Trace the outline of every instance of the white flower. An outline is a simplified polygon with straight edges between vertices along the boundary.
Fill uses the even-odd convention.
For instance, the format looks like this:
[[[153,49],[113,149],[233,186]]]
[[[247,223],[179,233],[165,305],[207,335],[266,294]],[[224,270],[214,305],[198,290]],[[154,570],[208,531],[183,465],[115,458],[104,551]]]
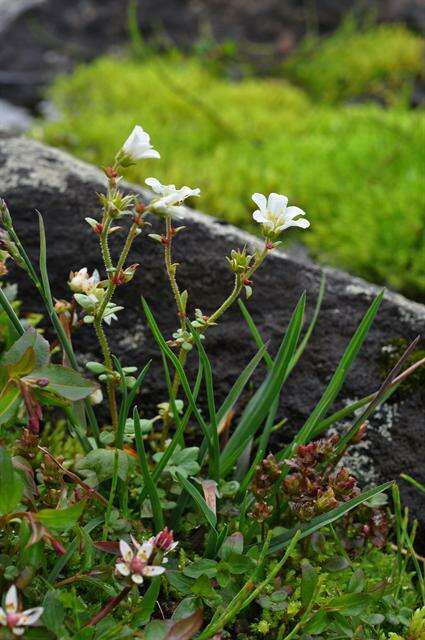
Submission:
[[[84,267],[77,272],[70,272],[70,279],[68,283],[71,290],[75,293],[81,293],[90,294],[97,286],[100,280],[99,274],[97,270],[94,270],[92,276],[89,276],[87,268]]]
[[[116,564],[116,571],[123,576],[127,577],[131,576],[131,580],[136,584],[142,584],[145,577],[154,577],[160,575],[165,572],[165,568],[160,565],[155,565],[149,564],[155,549],[154,538],[151,538],[140,545],[132,536],[133,549],[125,540],[120,540],[119,546],[121,555]]]
[[[124,144],[122,148],[125,154],[130,157],[134,161],[149,158],[153,158],[160,159],[160,154],[152,146],[150,142],[150,137],[148,133],[144,131],[142,127],[138,125],[136,125]]]
[[[283,195],[272,193],[267,198],[262,194],[258,193],[254,193],[251,198],[258,207],[253,214],[253,219],[263,225],[264,236],[277,235],[289,227],[299,227],[305,229],[310,226],[310,222],[306,219],[296,217],[299,216],[304,216],[305,212],[301,209],[295,206],[288,207],[288,198]]]
[[[173,184],[169,185],[163,185],[156,178],[150,177],[145,180],[145,182],[157,195],[150,204],[151,209],[159,213],[177,214],[180,213],[180,206],[184,200],[190,197],[200,195],[200,189],[184,186],[178,189]]]
[[[7,592],[5,600],[5,610],[0,607],[0,625],[8,627],[11,632],[15,635],[22,635],[25,631],[24,627],[33,625],[40,617],[43,613],[44,609],[42,607],[38,607],[20,612],[18,610],[18,604],[17,591],[15,585],[12,585]]]
[[[103,396],[102,389],[99,387],[94,391],[90,394],[89,398],[90,402],[93,405],[97,405],[103,402]]]

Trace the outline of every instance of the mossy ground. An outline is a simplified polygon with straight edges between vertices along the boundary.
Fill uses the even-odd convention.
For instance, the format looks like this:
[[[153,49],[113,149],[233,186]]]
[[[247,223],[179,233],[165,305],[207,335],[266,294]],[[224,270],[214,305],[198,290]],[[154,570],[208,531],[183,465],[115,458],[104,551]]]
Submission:
[[[376,282],[386,284],[413,297],[423,298],[425,293],[424,199],[423,150],[425,146],[425,132],[423,112],[401,107],[386,109],[376,104],[336,105],[313,99],[303,90],[282,79],[246,79],[232,83],[214,74],[196,58],[187,58],[174,54],[148,57],[144,60],[104,58],[78,69],[73,75],[60,79],[50,93],[61,114],[58,122],[42,124],[35,133],[50,143],[64,147],[89,161],[104,165],[111,162],[110,149],[118,149],[134,124],[141,122],[164,159],[135,166],[129,178],[139,183],[152,173],[166,183],[197,185],[202,189],[202,198],[195,204],[205,212],[253,230],[251,193],[277,191],[288,195],[291,202],[306,210],[312,224],[308,233],[293,232],[287,236],[306,243],[313,256],[324,262],[344,268]],[[408,52],[401,62],[409,79],[417,63],[407,65]],[[417,38],[413,36],[409,56],[416,61],[418,55]],[[369,74],[364,84],[355,91],[367,90]],[[350,78],[356,71],[355,65],[346,75]],[[319,75],[312,66],[310,77]],[[336,66],[340,65],[336,56],[332,54]],[[390,49],[387,36],[386,51]]]

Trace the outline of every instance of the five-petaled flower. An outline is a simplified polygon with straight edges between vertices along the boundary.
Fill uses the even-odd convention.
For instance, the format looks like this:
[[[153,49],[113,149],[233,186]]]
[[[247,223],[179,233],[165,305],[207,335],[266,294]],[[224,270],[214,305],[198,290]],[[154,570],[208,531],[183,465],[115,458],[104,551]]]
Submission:
[[[23,635],[26,626],[30,626],[37,622],[44,610],[41,606],[23,611],[18,611],[18,600],[17,591],[15,585],[12,585],[7,592],[5,599],[5,609],[0,607],[0,625],[8,627],[11,632],[16,636]]]
[[[151,158],[160,159],[160,153],[154,149],[150,142],[150,137],[148,133],[144,131],[142,127],[138,125],[136,125],[122,147],[124,154],[129,157],[132,162],[143,159]]]
[[[145,183],[153,190],[156,195],[152,200],[149,207],[152,211],[159,213],[173,215],[178,215],[180,212],[180,206],[184,200],[190,197],[200,195],[200,189],[184,186],[178,189],[173,184],[169,185],[164,185],[160,183],[160,181],[153,177],[145,179]]]
[[[281,232],[290,227],[299,227],[305,229],[309,227],[311,223],[307,220],[298,216],[304,216],[305,212],[301,209],[295,206],[287,206],[288,202],[288,198],[283,195],[272,193],[267,197],[259,193],[254,193],[251,198],[258,207],[253,214],[253,219],[263,225],[263,232],[266,238],[273,237],[277,237]]]
[[[145,577],[154,577],[160,575],[165,572],[165,568],[160,564],[151,564],[155,559],[155,550],[154,537],[140,544],[132,537],[133,549],[125,540],[120,540],[119,545],[121,555],[116,564],[116,572],[125,577],[130,577],[135,584],[142,584]]]

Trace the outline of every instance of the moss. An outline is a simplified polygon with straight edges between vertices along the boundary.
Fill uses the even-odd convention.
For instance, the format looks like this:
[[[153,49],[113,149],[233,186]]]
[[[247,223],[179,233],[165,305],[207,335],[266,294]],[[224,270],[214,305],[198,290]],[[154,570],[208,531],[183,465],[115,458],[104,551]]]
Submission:
[[[62,114],[57,122],[42,124],[35,133],[50,143],[66,148],[89,161],[104,165],[111,161],[111,149],[118,149],[133,124],[141,123],[149,132],[162,157],[161,162],[140,163],[129,171],[129,179],[139,183],[152,173],[167,183],[201,186],[202,198],[195,203],[204,211],[251,230],[252,193],[277,191],[288,195],[291,202],[306,210],[312,223],[309,233],[291,232],[286,236],[305,242],[315,257],[416,297],[425,293],[425,267],[422,175],[425,132],[422,113],[400,110],[385,110],[376,105],[334,106],[313,103],[307,94],[282,80],[250,79],[233,84],[209,73],[195,60],[172,56],[137,62],[123,59],[103,58],[56,82],[50,95]]]
[[[382,374],[385,376],[397,363],[410,344],[406,339],[398,337],[391,340],[382,348],[381,363]],[[400,385],[398,389],[394,394],[392,399],[396,401],[405,397],[420,389],[425,389],[425,367],[423,366],[416,370],[404,381]],[[403,368],[405,370],[417,362],[425,358],[425,349],[417,349],[408,357]]]
[[[374,26],[361,31],[353,20],[349,19],[331,36],[322,41],[312,38],[307,39],[304,44],[284,65],[284,73],[303,87],[314,97],[323,100],[333,102],[361,97],[374,97],[388,104],[395,104],[409,99],[414,78],[423,72],[422,61],[424,49],[424,43],[421,37],[409,31],[405,26],[396,24]]]

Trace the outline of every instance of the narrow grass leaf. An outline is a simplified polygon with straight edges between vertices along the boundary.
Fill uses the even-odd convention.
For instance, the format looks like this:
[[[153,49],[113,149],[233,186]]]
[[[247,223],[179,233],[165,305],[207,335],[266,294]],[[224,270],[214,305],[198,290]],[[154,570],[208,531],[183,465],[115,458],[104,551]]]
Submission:
[[[291,456],[296,446],[303,444],[311,439],[312,435],[318,423],[324,416],[329,408],[335,400],[343,384],[347,374],[365,339],[369,331],[371,325],[377,313],[385,291],[382,291],[375,299],[370,306],[350,341],[324,393],[313,411],[293,440],[291,444],[278,454],[278,459],[282,460]]]
[[[272,539],[270,546],[269,553],[275,553],[288,545],[297,530],[301,530],[301,538],[305,538],[321,528],[339,519],[353,509],[388,489],[392,486],[392,482],[388,482],[363,492],[358,496],[340,505],[334,509],[317,517],[306,523],[293,528],[284,533]]]
[[[248,404],[236,429],[229,440],[222,454],[222,471],[224,475],[229,472],[249,441],[255,434],[260,427],[270,408],[275,398],[279,396],[283,384],[286,378],[289,365],[294,354],[300,333],[305,309],[305,293],[303,293],[292,316],[288,329],[283,339],[272,367],[265,380]]]
[[[136,445],[140,463],[143,478],[149,497],[151,504],[156,533],[163,529],[164,525],[164,520],[159,496],[154,482],[153,481],[149,470],[148,463],[143,441],[139,415],[137,408],[135,406],[133,414],[134,426]]]
[[[183,475],[176,471],[176,475],[180,483],[185,490],[191,496],[203,515],[204,515],[205,519],[212,529],[216,530],[215,529],[217,522],[216,516],[213,512],[208,506],[204,499],[201,495],[198,489],[195,488]]]

